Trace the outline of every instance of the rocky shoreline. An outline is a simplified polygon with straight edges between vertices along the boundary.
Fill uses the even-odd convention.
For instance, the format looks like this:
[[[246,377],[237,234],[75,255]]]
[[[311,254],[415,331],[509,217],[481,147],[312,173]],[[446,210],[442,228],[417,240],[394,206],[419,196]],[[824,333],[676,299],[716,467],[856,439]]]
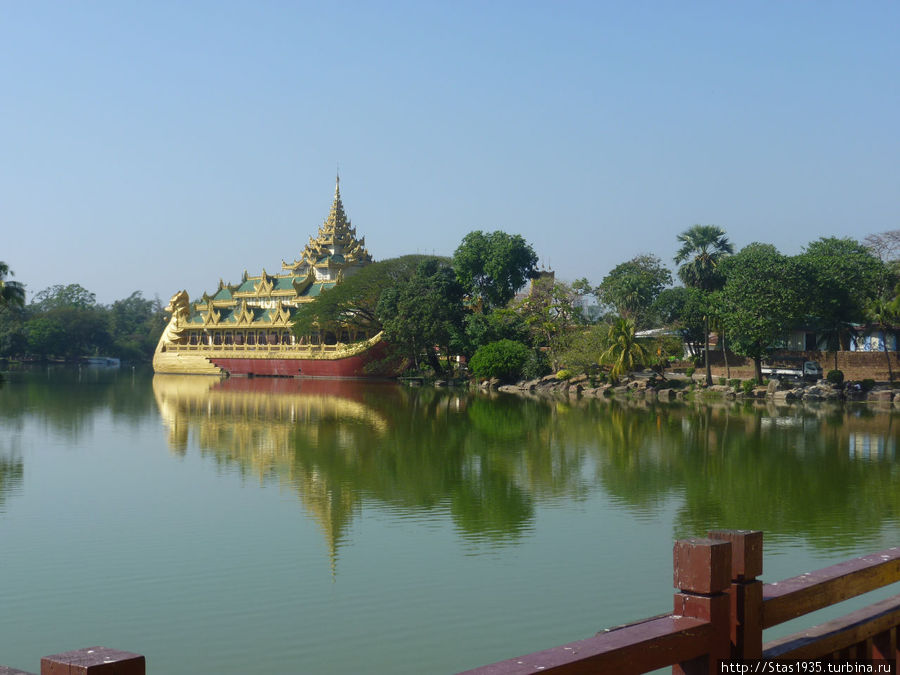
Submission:
[[[622,380],[616,385],[606,383],[595,385],[586,374],[562,380],[552,374],[541,378],[503,385],[499,380],[485,380],[478,383],[479,388],[521,395],[553,397],[605,399],[609,398],[672,401],[690,399],[722,398],[730,400],[770,400],[778,403],[864,401],[900,405],[900,389],[887,385],[877,385],[867,392],[858,384],[837,385],[823,379],[815,383],[803,383],[772,380],[765,386],[756,386],[746,392],[742,387],[719,384],[707,387],[703,383],[678,374],[663,378],[653,373],[645,372]]]

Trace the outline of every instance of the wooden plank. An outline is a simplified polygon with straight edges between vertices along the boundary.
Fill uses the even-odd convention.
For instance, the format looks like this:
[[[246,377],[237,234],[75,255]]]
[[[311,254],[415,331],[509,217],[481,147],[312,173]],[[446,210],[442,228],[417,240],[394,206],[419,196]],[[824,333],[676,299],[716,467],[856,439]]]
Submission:
[[[667,616],[618,628],[587,639],[466,671],[464,675],[524,675],[530,673],[553,673],[557,675],[583,675],[588,673],[607,672],[625,675],[643,673],[704,655],[708,651],[713,632],[710,623],[685,617]]]
[[[837,564],[823,569],[763,586],[763,628],[769,628],[789,620],[900,580],[900,547],[894,547],[884,551]]]
[[[808,630],[767,643],[763,651],[763,659],[818,659],[842,650],[854,651],[856,645],[861,644],[867,653],[871,647],[871,640],[883,634],[890,634],[891,630],[900,624],[900,594],[844,616],[822,624]]]

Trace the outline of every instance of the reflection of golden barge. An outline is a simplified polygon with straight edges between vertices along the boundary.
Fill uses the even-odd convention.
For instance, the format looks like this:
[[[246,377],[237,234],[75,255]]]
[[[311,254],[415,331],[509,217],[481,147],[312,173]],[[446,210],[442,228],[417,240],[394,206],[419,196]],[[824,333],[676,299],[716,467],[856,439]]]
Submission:
[[[251,276],[245,271],[239,284],[227,284],[221,281],[216,292],[192,303],[184,289],[173,296],[167,309],[172,315],[154,354],[153,365],[156,372],[163,373],[346,377],[367,376],[366,365],[384,356],[386,350],[378,335],[371,335],[347,327],[336,332],[325,331],[298,338],[292,334],[291,325],[297,309],[372,261],[362,237],[358,239],[342,205],[338,180],[331,209],[316,238],[311,238],[298,259],[291,263],[282,262],[282,273]]]
[[[191,439],[201,453],[238,468],[241,474],[256,475],[262,481],[272,479],[295,490],[308,513],[322,528],[331,561],[332,573],[336,573],[338,550],[360,505],[359,491],[330,478],[328,471],[318,470],[315,461],[305,461],[298,448],[316,448],[322,436],[334,432],[352,448],[365,447],[363,440],[384,435],[389,429],[388,419],[366,402],[365,389],[358,383],[345,380],[296,380],[265,378],[201,378],[182,375],[154,375],[152,388],[172,451],[182,455],[188,451]]]

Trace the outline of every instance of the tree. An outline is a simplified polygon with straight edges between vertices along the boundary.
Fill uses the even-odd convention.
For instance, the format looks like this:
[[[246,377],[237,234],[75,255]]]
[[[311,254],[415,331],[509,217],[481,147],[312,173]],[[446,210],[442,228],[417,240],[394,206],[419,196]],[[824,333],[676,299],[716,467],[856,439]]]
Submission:
[[[697,289],[680,286],[662,290],[654,304],[652,310],[661,320],[663,324],[676,330],[679,334],[692,355],[697,355],[705,339],[705,318],[708,313],[708,295]]]
[[[376,314],[383,327],[385,339],[418,365],[418,358],[423,354],[436,373],[441,373],[443,368],[436,354],[437,347],[449,358],[452,348],[463,341],[465,309],[463,305],[463,289],[447,261],[431,258],[422,261],[410,279],[385,289],[376,307]]]
[[[363,330],[373,334],[382,330],[382,324],[375,309],[384,290],[403,282],[411,277],[420,263],[429,257],[420,255],[408,255],[367,265],[332,288],[321,293],[313,302],[302,305],[294,317],[293,332],[298,337],[307,336],[317,330],[334,330],[344,326],[349,326],[356,330]]]
[[[657,256],[649,254],[642,254],[618,265],[606,275],[595,292],[603,304],[613,307],[619,315],[632,318],[638,327],[649,327],[650,308],[662,290],[672,283],[672,275]]]
[[[96,306],[96,295],[76,283],[65,285],[55,285],[45,289],[36,294],[31,303],[37,311],[47,311],[62,307],[74,307],[83,309]]]
[[[527,280],[536,277],[537,255],[529,244],[519,235],[511,235],[501,231],[486,233],[479,230],[471,232],[465,236],[453,256],[453,267],[460,281],[471,296],[480,299],[485,310],[506,305]]]
[[[724,230],[714,225],[702,225],[696,224],[676,237],[682,244],[674,259],[679,266],[678,275],[685,285],[707,293],[722,287],[724,280],[720,267],[722,259],[733,252],[733,246],[728,240]],[[704,358],[707,387],[713,383],[709,361],[709,320],[707,315],[704,324]]]
[[[112,343],[109,327],[109,311],[104,307],[96,304],[95,295],[78,284],[52,286],[39,292],[27,308],[30,318],[25,324],[29,350],[44,357],[51,356],[70,358],[107,351]]]
[[[529,356],[529,350],[524,344],[509,340],[502,340],[480,346],[473,356],[469,365],[472,372],[478,378],[498,378],[502,380],[514,379],[519,376]]]
[[[25,295],[25,291],[24,287],[21,283],[7,280],[7,276],[13,276],[13,273],[5,262],[0,261],[0,307],[9,306],[22,308],[24,305]]]
[[[809,293],[808,280],[805,269],[796,259],[781,255],[772,245],[752,243],[721,264],[727,280],[720,294],[721,302],[717,316],[731,336],[731,345],[734,352],[754,359],[756,381],[762,381],[761,360],[773,343],[804,316],[805,301]]]
[[[151,357],[160,336],[166,325],[166,314],[158,298],[151,300],[145,299],[140,291],[135,291],[127,298],[115,301],[110,308],[110,331],[115,355],[130,360],[141,360]]]
[[[891,263],[897,261],[900,256],[900,230],[893,230],[880,233],[867,235],[863,241],[864,245],[877,257],[886,263]]]
[[[649,363],[650,355],[643,345],[637,340],[635,324],[632,319],[618,316],[608,328],[607,340],[609,345],[600,357],[600,365],[611,365],[610,378],[617,381],[623,374],[633,371],[637,365],[645,365]]]
[[[892,276],[887,266],[864,245],[851,238],[824,237],[809,244],[798,259],[806,268],[808,274],[814,281],[815,292],[810,295],[810,315],[822,325],[828,349],[835,352],[849,349],[850,338],[855,332],[854,324],[865,320],[865,306],[874,299],[883,296],[892,285]]]
[[[488,313],[474,312],[467,313],[465,317],[465,343],[462,349],[464,355],[471,357],[479,346],[506,339],[527,344],[532,343],[532,334],[522,315],[513,309],[505,308],[499,308]]]
[[[25,314],[24,309],[13,305],[0,305],[0,356],[8,357],[23,354],[27,351],[27,339],[24,326]]]
[[[558,368],[558,354],[566,348],[568,339],[577,326],[583,325],[582,311],[578,297],[569,286],[548,276],[535,281],[529,294],[514,306],[514,310],[520,315],[532,334],[532,342],[536,348],[545,348],[549,350],[553,369]]]

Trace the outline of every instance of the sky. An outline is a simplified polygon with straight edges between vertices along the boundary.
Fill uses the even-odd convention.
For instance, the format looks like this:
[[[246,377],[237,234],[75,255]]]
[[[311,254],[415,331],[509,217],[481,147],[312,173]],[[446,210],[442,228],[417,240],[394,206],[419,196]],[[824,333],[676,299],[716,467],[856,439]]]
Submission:
[[[50,285],[80,283],[105,304],[137,292],[164,300],[182,288],[195,297],[243,274],[275,271],[295,259],[328,214],[339,169],[344,208],[376,260],[417,252],[451,255],[467,232],[477,229],[521,234],[559,279],[599,282],[614,266],[641,253],[657,254],[673,271],[677,235],[695,223],[720,225],[737,248],[758,240],[792,255],[820,236],[856,237],[900,228],[900,3],[893,1],[578,2],[574,1],[328,2],[111,0],[0,2],[0,255],[31,296]]]

